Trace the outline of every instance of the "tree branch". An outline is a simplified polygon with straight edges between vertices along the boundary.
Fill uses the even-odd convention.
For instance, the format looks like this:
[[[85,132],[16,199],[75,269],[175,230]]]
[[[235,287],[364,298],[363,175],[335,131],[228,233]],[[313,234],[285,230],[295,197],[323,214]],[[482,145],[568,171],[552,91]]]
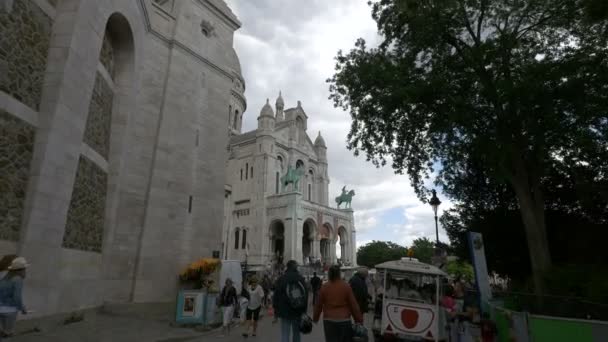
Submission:
[[[554,16],[547,16],[542,18],[537,22],[522,29],[514,32],[515,38],[516,40],[521,38],[522,37],[528,32],[537,27],[541,25],[550,19],[554,18]]]
[[[460,7],[465,25],[465,27],[470,35],[476,46],[479,46],[481,42],[478,39],[472,27],[467,14],[465,4],[461,1],[459,1]]]
[[[480,14],[478,18],[477,25],[477,38],[480,42],[481,40],[481,29],[484,18],[488,3],[487,0],[481,0],[481,9]]]

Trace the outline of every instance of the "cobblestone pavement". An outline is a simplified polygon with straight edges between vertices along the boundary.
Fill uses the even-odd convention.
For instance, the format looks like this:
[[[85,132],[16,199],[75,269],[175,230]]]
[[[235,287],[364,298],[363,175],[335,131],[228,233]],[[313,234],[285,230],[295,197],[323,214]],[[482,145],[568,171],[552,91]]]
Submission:
[[[235,341],[242,342],[276,342],[280,341],[280,321],[273,325],[271,317],[261,317],[258,328],[258,333],[256,337],[251,336],[247,338],[243,337],[242,334],[245,330],[243,326],[236,326],[226,335],[222,335],[220,331],[216,331],[207,335],[189,340],[186,342],[237,342]],[[311,334],[306,335],[302,335],[301,342],[323,342],[324,341],[323,325],[321,321],[318,324],[314,325]],[[370,321],[371,323],[371,316],[366,315],[366,327]],[[369,341],[373,341],[370,329]],[[371,327],[367,326],[369,330]]]
[[[256,337],[251,336],[245,339],[242,335],[245,329],[241,326],[237,326],[232,329],[229,334],[225,336],[221,335],[219,331],[216,331],[203,337],[188,340],[188,342],[201,342],[205,341],[214,342],[231,342],[235,341],[244,342],[255,342],[259,341],[270,342],[280,341],[280,321],[273,325],[271,317],[264,317],[259,321],[258,332]],[[306,335],[302,335],[301,342],[320,342],[324,341],[324,337],[322,324],[313,325],[313,330],[311,334]]]
[[[227,342],[237,341],[242,342],[276,342],[280,341],[280,322],[272,323],[273,318],[265,315],[260,318],[257,336],[245,338],[241,335],[245,330],[242,325],[236,324],[227,336],[220,336],[220,329],[205,332],[183,327],[176,327],[171,324],[172,319],[168,316],[121,314],[88,314],[83,321],[66,325],[61,324],[50,327],[42,327],[42,331],[27,333],[28,327],[18,324],[16,336],[5,340],[11,342],[127,342],[212,342],[216,341]],[[323,324],[319,323],[313,326],[312,334],[302,335],[302,342],[324,342]],[[370,317],[366,317],[367,324]],[[370,341],[374,340],[370,336]]]

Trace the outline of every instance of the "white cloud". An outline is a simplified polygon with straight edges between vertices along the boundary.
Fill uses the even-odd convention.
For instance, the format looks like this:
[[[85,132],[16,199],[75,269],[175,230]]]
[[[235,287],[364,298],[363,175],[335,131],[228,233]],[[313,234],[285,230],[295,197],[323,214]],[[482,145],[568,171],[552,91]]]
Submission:
[[[361,247],[373,241],[371,240],[358,240],[356,243],[357,250],[360,246]]]
[[[356,158],[346,148],[346,137],[350,128],[350,114],[334,107],[329,97],[328,84],[324,81],[333,75],[336,54],[339,49],[347,51],[354,47],[355,40],[361,36],[372,46],[378,43],[377,25],[371,18],[371,10],[366,0],[309,0],[305,1],[287,0],[282,1],[264,0],[227,0],[229,5],[244,25],[235,35],[235,48],[240,59],[246,83],[246,95],[248,108],[244,115],[244,131],[255,129],[259,112],[266,99],[270,98],[272,104],[281,89],[287,107],[293,107],[299,99],[309,117],[308,132],[313,141],[320,130],[328,146],[329,173],[331,178],[330,189],[330,205],[335,205],[333,199],[344,185],[356,191],[353,205],[360,246],[372,239],[371,235],[385,230],[398,238],[400,243],[409,242],[419,236],[434,236],[434,230],[431,209],[417,199],[406,176],[395,175],[390,167],[377,169],[363,157]],[[396,233],[382,220],[382,215],[390,209],[400,207],[405,208],[404,224]],[[392,236],[381,236],[388,240]]]
[[[406,223],[400,226],[394,228],[394,233],[400,237],[399,243],[409,247],[415,239],[426,237],[433,241],[436,241],[434,214],[430,206],[426,204],[421,203],[414,206],[406,207],[403,213]],[[449,238],[439,222],[439,238],[441,242],[447,243]],[[441,216],[441,212],[449,209],[452,207],[452,203],[446,200],[441,205],[437,216]]]

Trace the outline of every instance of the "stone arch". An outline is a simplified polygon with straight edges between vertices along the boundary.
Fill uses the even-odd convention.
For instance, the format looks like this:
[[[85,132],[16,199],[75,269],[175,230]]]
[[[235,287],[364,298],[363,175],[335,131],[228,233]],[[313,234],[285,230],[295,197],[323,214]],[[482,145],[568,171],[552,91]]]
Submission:
[[[328,223],[325,223],[319,227],[319,232],[320,256],[322,261],[327,263],[331,263],[334,253],[332,249],[334,245],[333,240],[334,242],[334,235],[332,226]]]
[[[272,259],[276,262],[282,263],[285,251],[285,226],[283,220],[277,219],[270,222],[269,229],[270,248],[269,251]]]
[[[282,173],[285,169],[286,162],[287,158],[284,154],[280,153],[277,153],[276,160],[276,167],[278,171]]]
[[[245,227],[242,227],[241,232],[241,249],[246,250],[247,250],[248,240],[248,235],[249,229]]]
[[[308,173],[306,175],[307,183],[306,196],[305,198],[309,201],[313,201],[315,194],[315,182],[314,178],[315,176],[315,172],[313,168],[312,167],[308,169]]]
[[[239,113],[239,111],[238,109],[234,111],[233,128],[233,129],[238,130]]]
[[[239,249],[240,241],[240,233],[241,229],[238,227],[237,226],[234,230],[233,237],[234,235],[234,249],[237,250]]]
[[[99,66],[95,68],[95,79],[86,117],[82,142],[87,147],[79,157],[70,203],[68,209],[62,247],[102,253],[103,246],[113,242],[110,236],[110,228],[115,227],[113,207],[117,200],[123,157],[128,118],[135,107],[134,99],[135,95],[134,39],[130,24],[124,15],[116,12],[109,16],[103,32],[98,58]],[[86,222],[82,217],[89,217]]]
[[[313,246],[317,229],[315,220],[311,218],[307,218],[303,223],[302,228],[302,239],[301,243],[303,260],[306,263],[309,257],[313,255]]]
[[[305,129],[305,122],[302,116],[298,115],[296,118],[296,127],[301,129]]]
[[[296,162],[295,167],[297,169],[301,168],[303,169],[305,168],[305,164],[303,160],[302,159],[298,159]]]

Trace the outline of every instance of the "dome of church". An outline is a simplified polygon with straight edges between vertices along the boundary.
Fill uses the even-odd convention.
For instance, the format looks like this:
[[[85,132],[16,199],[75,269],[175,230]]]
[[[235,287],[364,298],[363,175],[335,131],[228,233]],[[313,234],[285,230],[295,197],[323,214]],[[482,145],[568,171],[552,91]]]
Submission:
[[[325,147],[326,149],[326,144],[322,136],[321,135],[320,130],[319,133],[314,143],[315,146],[318,147]]]
[[[269,103],[269,99],[268,98],[266,103],[262,108],[260,113],[260,117],[267,116],[274,118],[274,113],[272,108]]]
[[[238,75],[242,75],[241,67],[240,62],[235,50],[232,48],[227,51],[227,59],[226,57],[227,66],[231,69],[235,71]]]
[[[279,95],[277,99],[275,104],[277,108],[283,108],[284,106],[284,100],[283,100],[281,92],[279,92]]]

